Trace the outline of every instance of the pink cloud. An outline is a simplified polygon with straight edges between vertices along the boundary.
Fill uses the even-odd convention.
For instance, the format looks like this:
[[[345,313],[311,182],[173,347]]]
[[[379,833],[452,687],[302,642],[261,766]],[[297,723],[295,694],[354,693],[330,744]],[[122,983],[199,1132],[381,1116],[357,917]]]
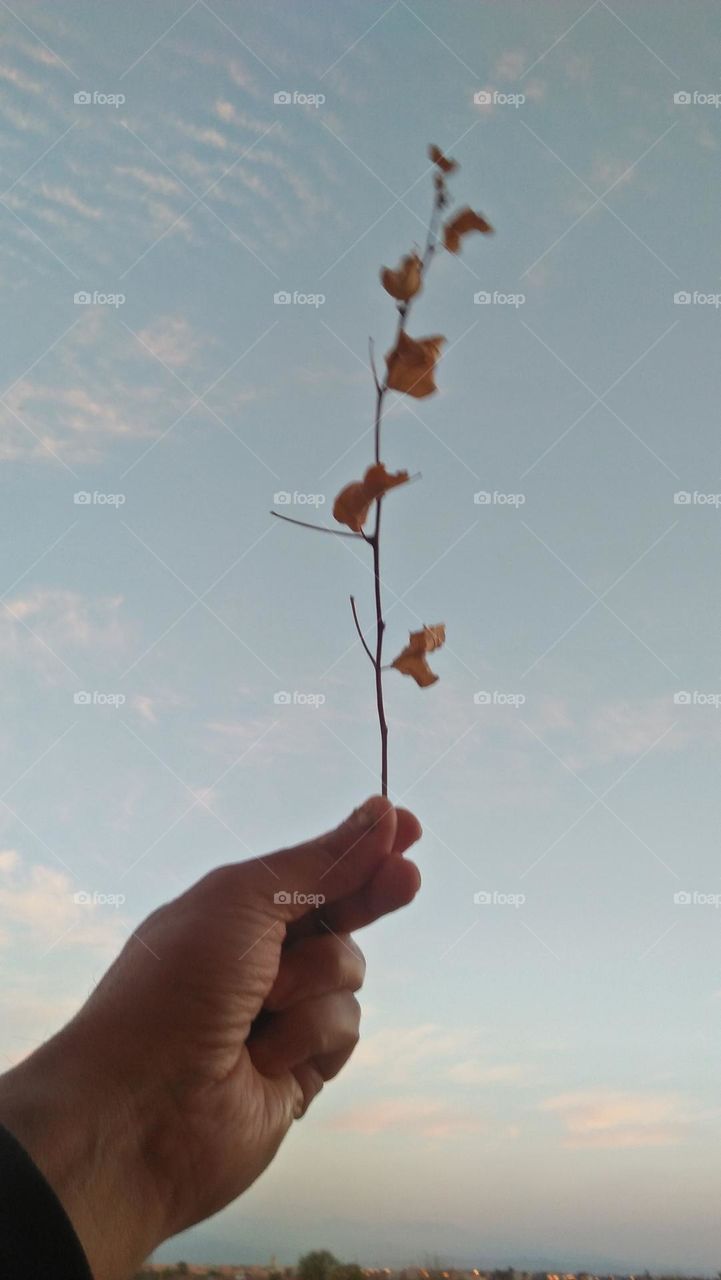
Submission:
[[[563,1145],[570,1148],[623,1149],[676,1145],[687,1136],[692,1119],[687,1102],[678,1094],[629,1092],[602,1090],[572,1092],[547,1099],[540,1106],[540,1110],[557,1114],[560,1118],[564,1129]]]
[[[478,1117],[466,1110],[453,1107],[433,1097],[418,1096],[410,1097],[381,1099],[349,1109],[334,1118],[330,1124],[331,1129],[373,1136],[387,1132],[404,1132],[427,1138],[445,1138],[484,1131],[486,1126]]]

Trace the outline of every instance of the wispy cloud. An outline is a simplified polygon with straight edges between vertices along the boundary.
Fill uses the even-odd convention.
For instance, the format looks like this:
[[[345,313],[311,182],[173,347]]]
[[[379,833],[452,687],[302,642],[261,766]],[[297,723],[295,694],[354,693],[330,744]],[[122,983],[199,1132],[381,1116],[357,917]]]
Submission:
[[[421,1095],[413,1097],[393,1098],[381,1098],[350,1108],[331,1119],[329,1127],[335,1130],[373,1136],[383,1133],[402,1133],[426,1139],[458,1138],[487,1131],[487,1122],[470,1108],[466,1109],[446,1103],[437,1097]]]
[[[563,1127],[563,1145],[575,1148],[610,1148],[623,1149],[677,1145],[687,1137],[694,1118],[687,1100],[677,1094],[628,1092],[601,1089],[593,1091],[577,1091],[546,1099],[540,1106],[540,1110],[558,1115]]]
[[[36,587],[25,594],[8,599],[0,612],[0,653],[5,663],[15,662],[24,668],[29,667],[48,678],[62,671],[62,662],[72,663],[76,655],[98,652],[113,653],[124,652],[130,630],[122,615],[122,596],[92,599],[76,591],[52,587]]]
[[[4,947],[29,946],[42,954],[54,947],[78,947],[115,951],[123,935],[123,924],[117,909],[102,908],[93,901],[85,902],[76,900],[77,885],[65,871],[46,865],[26,862],[15,850],[6,850],[0,857],[0,914],[4,922],[0,940]]]

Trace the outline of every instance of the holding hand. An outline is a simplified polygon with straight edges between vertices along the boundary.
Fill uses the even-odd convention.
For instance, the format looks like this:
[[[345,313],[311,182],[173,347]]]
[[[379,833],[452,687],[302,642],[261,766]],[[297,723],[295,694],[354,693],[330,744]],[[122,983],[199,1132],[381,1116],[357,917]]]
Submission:
[[[332,833],[268,857],[217,869],[144,921],[73,1021],[22,1064],[0,1078],[0,1120],[26,1148],[60,1197],[84,1246],[96,1280],[124,1280],[161,1241],[216,1212],[249,1187],[271,1161],[294,1119],[300,1118],[321,1089],[346,1063],[358,1039],[360,1009],[354,993],[362,986],[366,962],[350,933],[411,902],[421,882],[416,866],[401,856],[421,835],[415,816],[374,796]]]

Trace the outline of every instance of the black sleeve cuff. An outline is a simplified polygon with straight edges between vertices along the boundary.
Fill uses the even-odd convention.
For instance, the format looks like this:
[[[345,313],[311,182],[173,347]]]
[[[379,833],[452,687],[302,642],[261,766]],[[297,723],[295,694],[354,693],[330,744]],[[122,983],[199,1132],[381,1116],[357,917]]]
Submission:
[[[25,1280],[30,1276],[43,1280],[93,1280],[85,1255],[71,1223],[59,1199],[25,1150],[9,1131],[0,1125],[0,1275],[3,1280]]]

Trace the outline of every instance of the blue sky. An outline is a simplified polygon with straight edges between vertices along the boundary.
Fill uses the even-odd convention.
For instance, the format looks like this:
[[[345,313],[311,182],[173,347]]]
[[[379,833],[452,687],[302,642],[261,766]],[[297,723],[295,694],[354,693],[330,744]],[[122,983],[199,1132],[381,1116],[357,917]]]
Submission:
[[[282,846],[327,827],[377,786],[377,741],[368,671],[346,604],[351,591],[369,622],[371,577],[354,544],[288,528],[268,516],[276,492],[315,497],[285,506],[287,514],[329,521],[333,496],[370,462],[372,395],[366,341],[386,352],[395,320],[377,273],[421,241],[431,197],[426,145],[436,141],[460,161],[452,191],[491,218],[496,236],[468,238],[460,258],[439,254],[409,327],[448,337],[435,398],[391,403],[384,431],[386,463],[423,475],[386,502],[384,553],[389,650],[424,622],[448,625],[434,688],[388,678],[392,792],[418,811],[426,832],[419,854],[426,889],[411,910],[368,931],[365,1035],[354,1063],[314,1108],[270,1173],[239,1203],[165,1253],[252,1260],[320,1245],[382,1265],[440,1255],[452,1261],[717,1268],[721,979],[717,913],[721,688],[718,593],[721,280],[717,5],[628,3],[325,3],[63,4],[0,5],[0,274],[5,300],[0,362],[3,763],[0,846],[2,1055],[15,1062],[75,1008],[123,939],[148,910],[219,862]],[[279,291],[324,297],[320,305],[275,303]]]

